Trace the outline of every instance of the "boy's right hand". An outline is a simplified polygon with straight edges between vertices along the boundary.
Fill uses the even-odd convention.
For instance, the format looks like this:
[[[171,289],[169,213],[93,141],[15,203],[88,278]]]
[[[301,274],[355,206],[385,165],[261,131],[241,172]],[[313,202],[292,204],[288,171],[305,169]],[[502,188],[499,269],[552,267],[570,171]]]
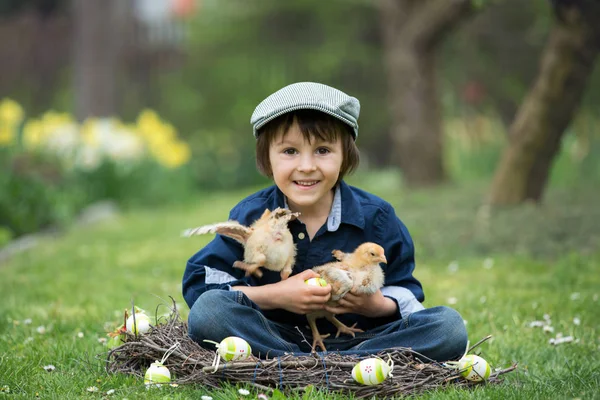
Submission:
[[[305,270],[305,271],[272,285],[273,304],[275,308],[279,308],[299,314],[305,314],[315,311],[324,309],[325,304],[330,298],[331,288],[330,284],[324,287],[307,285],[304,281],[311,278],[316,278],[320,275],[312,270]]]

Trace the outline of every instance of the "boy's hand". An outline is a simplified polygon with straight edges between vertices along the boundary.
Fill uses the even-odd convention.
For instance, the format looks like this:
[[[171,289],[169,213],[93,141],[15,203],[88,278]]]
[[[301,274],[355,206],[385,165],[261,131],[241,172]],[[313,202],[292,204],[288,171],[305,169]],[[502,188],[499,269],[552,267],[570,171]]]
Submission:
[[[273,300],[278,306],[274,308],[281,308],[299,314],[305,314],[314,311],[324,309],[324,305],[330,299],[331,285],[324,287],[307,285],[304,281],[311,278],[316,278],[320,276],[312,270],[306,270],[298,274],[293,276],[274,285],[276,289],[273,294],[274,296]]]
[[[343,298],[338,301],[339,305],[335,307],[326,306],[325,309],[330,312],[336,314],[353,313],[363,315],[369,317],[382,317],[391,315],[395,313],[397,308],[395,301],[382,295],[381,290],[377,290],[374,294],[357,294],[352,291],[346,294]]]
[[[320,276],[312,270],[306,270],[285,280],[272,284],[261,286],[236,286],[233,289],[242,291],[253,301],[263,309],[282,309],[299,314],[305,314],[315,311],[324,309],[325,303],[331,298],[331,285],[324,287],[307,285],[303,281]]]

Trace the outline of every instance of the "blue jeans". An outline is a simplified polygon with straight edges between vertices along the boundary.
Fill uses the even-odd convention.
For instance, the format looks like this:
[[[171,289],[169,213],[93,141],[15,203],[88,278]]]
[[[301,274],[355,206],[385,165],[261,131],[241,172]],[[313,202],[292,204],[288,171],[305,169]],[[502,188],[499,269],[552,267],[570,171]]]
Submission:
[[[268,320],[261,312],[258,306],[240,291],[208,290],[200,296],[191,308],[188,320],[188,333],[191,338],[204,347],[214,350],[214,345],[202,342],[206,339],[218,342],[229,336],[238,336],[245,339],[250,345],[254,355],[264,358],[271,358],[290,353],[305,355],[311,352],[312,336],[308,327],[297,327]],[[467,342],[467,335],[463,320],[457,311],[445,306],[439,306],[415,312],[406,317],[356,335],[356,337],[342,335],[338,338],[328,338],[323,341],[329,352],[344,354],[372,354],[394,347],[407,347],[427,357],[437,361],[445,361],[458,358],[464,353]]]

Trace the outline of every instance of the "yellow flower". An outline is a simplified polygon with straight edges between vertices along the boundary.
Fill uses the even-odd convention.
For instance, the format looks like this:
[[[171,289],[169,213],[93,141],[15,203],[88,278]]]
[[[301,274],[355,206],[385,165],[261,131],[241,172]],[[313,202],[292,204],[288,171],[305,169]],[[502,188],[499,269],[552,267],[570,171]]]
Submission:
[[[161,151],[155,151],[154,154],[157,160],[164,166],[168,168],[176,168],[187,163],[191,156],[191,151],[187,143],[180,141],[173,141],[169,145],[162,148]]]
[[[44,137],[44,128],[42,123],[40,120],[32,119],[27,121],[23,129],[23,143],[25,147],[29,149],[34,148],[38,148],[42,144]]]
[[[14,130],[8,127],[9,126],[4,126],[0,123],[0,147],[7,147],[13,144],[14,136]]]
[[[4,122],[11,126],[17,125],[23,120],[24,112],[21,106],[16,102],[12,100],[7,98],[0,102],[0,122]]]
[[[140,132],[143,136],[147,136],[151,135],[162,127],[162,123],[158,115],[154,111],[149,109],[144,109],[139,115],[137,119],[137,127]]]
[[[93,148],[98,147],[99,143],[98,137],[96,131],[96,125],[98,121],[97,118],[87,118],[83,123],[80,128],[80,132],[83,142],[87,145]]]

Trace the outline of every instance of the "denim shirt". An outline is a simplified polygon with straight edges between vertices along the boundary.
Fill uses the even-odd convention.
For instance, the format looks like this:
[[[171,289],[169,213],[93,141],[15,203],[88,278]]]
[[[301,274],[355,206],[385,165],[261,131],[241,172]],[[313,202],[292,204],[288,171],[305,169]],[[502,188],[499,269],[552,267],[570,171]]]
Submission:
[[[292,275],[322,264],[333,261],[332,250],[337,249],[350,253],[363,242],[375,242],[384,248],[388,264],[381,264],[385,277],[385,284],[381,290],[383,295],[394,300],[398,306],[396,315],[384,318],[370,318],[353,314],[338,315],[338,319],[349,326],[357,322],[360,327],[365,330],[399,319],[424,308],[421,303],[425,298],[420,282],[413,276],[414,264],[414,246],[408,230],[396,215],[392,206],[380,198],[357,188],[348,185],[342,181],[336,188],[332,207],[327,221],[310,241],[305,225],[299,220],[290,221],[288,225],[298,250]],[[231,290],[232,286],[246,285],[257,286],[274,283],[280,281],[280,273],[263,269],[263,275],[260,279],[253,276],[245,277],[245,271],[231,267],[236,260],[243,260],[243,246],[229,237],[217,235],[212,241],[188,260],[183,279],[183,295],[190,308],[201,294],[208,290]],[[230,211],[229,219],[248,226],[258,219],[267,208],[272,210],[278,207],[287,207],[285,196],[276,186],[271,186],[244,199]],[[306,325],[306,317],[280,309],[262,311],[266,317],[277,322],[302,326]]]

